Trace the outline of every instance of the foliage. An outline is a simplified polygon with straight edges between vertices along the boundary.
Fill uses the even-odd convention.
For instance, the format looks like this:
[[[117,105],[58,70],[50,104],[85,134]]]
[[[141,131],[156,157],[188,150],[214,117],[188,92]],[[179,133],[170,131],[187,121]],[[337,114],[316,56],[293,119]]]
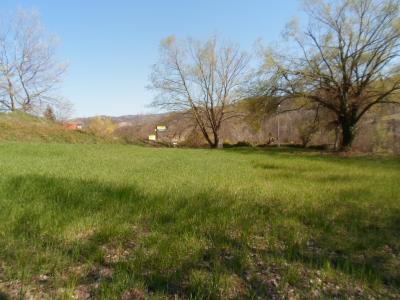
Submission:
[[[98,117],[96,117],[92,118],[89,122],[87,126],[87,130],[97,136],[104,138],[111,138],[114,131],[117,127],[111,119],[112,118],[96,116]]]
[[[202,147],[206,145],[206,141],[205,141],[204,137],[199,129],[195,126],[193,128],[186,137],[184,142],[183,145],[184,146],[196,148],[197,147]]]
[[[256,97],[250,97],[241,101],[238,105],[241,110],[245,111],[245,115],[244,119],[253,129],[258,130],[260,129],[261,125],[265,118],[269,117],[276,112],[279,104],[279,99],[274,97],[262,96]]]
[[[318,123],[315,119],[308,118],[304,118],[299,120],[297,126],[297,128],[301,142],[302,142],[302,146],[305,147],[310,143],[313,136],[318,132],[319,128]]]

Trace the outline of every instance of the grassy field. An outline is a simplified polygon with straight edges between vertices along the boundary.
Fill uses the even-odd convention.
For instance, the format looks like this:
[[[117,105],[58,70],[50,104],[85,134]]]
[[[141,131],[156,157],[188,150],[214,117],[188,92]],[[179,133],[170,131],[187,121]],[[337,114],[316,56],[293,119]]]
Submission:
[[[119,145],[84,145],[7,143],[0,145],[0,292],[0,299],[28,298],[71,299],[144,299],[185,298],[198,299],[289,298],[293,299],[342,298],[400,298],[400,158],[342,158],[310,152],[243,149],[217,150],[158,149]]]

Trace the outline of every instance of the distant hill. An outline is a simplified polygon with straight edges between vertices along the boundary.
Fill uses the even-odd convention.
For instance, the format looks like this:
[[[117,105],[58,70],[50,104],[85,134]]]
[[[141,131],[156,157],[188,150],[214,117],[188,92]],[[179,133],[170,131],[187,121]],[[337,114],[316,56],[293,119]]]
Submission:
[[[158,125],[172,125],[171,122],[178,120],[177,116],[170,114],[165,113],[163,114],[131,115],[115,116],[109,116],[103,115],[84,118],[77,118],[70,121],[82,123],[84,129],[88,127],[89,122],[94,118],[98,117],[107,118],[111,119],[117,127],[114,133],[114,136],[122,141],[130,143],[136,143],[139,141],[147,141],[149,135],[154,133],[154,128]],[[175,131],[172,126],[168,132]]]
[[[161,114],[132,115],[112,116],[102,115],[90,117],[82,118],[77,118],[70,121],[81,122],[84,126],[89,123],[91,119],[98,117],[102,117],[109,118],[119,127],[129,126],[146,125],[151,125],[155,124],[160,121],[164,120],[169,114],[165,113]]]
[[[0,142],[9,141],[45,142],[54,143],[104,143],[105,141],[100,138],[88,133],[75,130],[66,129],[62,124],[50,121],[46,119],[19,112],[13,112],[9,113],[0,113]]]

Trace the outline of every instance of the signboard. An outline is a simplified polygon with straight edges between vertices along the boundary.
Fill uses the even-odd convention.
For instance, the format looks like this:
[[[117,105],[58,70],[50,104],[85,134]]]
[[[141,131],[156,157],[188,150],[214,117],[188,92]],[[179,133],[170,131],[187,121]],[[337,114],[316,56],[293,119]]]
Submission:
[[[167,130],[167,127],[163,125],[158,125],[156,128],[156,129],[158,132],[162,132]]]
[[[149,135],[148,139],[151,141],[156,141],[156,135]]]

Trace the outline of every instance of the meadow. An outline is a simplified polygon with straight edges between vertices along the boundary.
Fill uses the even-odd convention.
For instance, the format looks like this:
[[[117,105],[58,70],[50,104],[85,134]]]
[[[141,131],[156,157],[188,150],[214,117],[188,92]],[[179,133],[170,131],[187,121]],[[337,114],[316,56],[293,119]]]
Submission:
[[[32,298],[37,299],[206,299],[270,299],[369,298],[400,298],[400,159],[393,157],[342,157],[310,151],[244,148],[223,150],[150,148],[125,145],[93,145],[8,142],[0,145],[0,299]]]

